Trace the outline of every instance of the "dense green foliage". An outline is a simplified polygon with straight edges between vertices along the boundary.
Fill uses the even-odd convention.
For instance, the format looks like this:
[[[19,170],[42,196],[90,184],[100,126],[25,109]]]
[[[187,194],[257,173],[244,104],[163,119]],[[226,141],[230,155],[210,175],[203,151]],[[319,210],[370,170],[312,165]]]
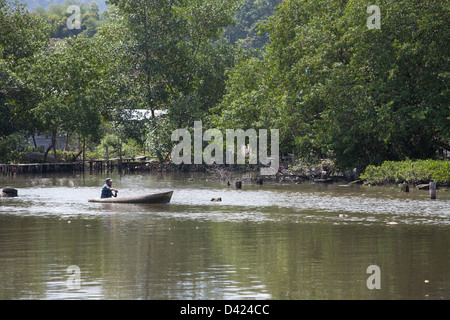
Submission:
[[[269,35],[266,33],[259,33],[259,26],[266,22],[268,18],[274,14],[276,7],[283,1],[279,0],[242,0],[242,3],[239,9],[234,16],[234,24],[228,27],[223,36],[232,43],[240,42],[241,45],[246,48],[260,48],[266,45],[269,40]]]
[[[99,59],[100,53],[101,38],[92,39],[86,38],[70,38],[66,41],[59,42],[34,56],[31,64],[27,65],[27,69],[23,70],[24,78],[29,84],[33,91],[39,98],[32,111],[31,115],[35,119],[35,123],[40,126],[35,128],[44,132],[51,132],[54,144],[58,132],[71,132],[79,134],[83,138],[95,142],[99,140],[100,136],[99,128],[103,117],[107,117],[109,105],[105,104],[109,100],[106,95],[112,90],[103,80],[106,76],[110,75],[109,62]]]
[[[20,71],[22,65],[31,57],[47,46],[49,40],[48,35],[51,29],[42,19],[31,15],[18,3],[12,7],[8,6],[4,0],[0,0],[0,118],[0,161],[8,162],[20,157],[19,156],[20,143],[25,139],[25,134],[33,130],[33,118],[29,116],[30,112],[37,100],[31,89],[21,76]]]
[[[371,165],[366,168],[365,173],[360,177],[366,181],[366,182],[374,184],[387,183],[399,183],[404,182],[417,184],[420,183],[426,183],[433,181],[443,184],[450,184],[450,161],[433,160],[427,159],[429,160],[418,160],[414,161],[410,160],[401,161],[397,162],[393,161],[386,161],[380,166],[375,166]]]
[[[8,163],[16,161],[22,161],[26,155],[27,149],[24,145],[25,139],[22,134],[16,133],[10,135],[4,139],[0,140],[0,163]]]
[[[270,33],[271,41],[263,57],[253,57],[241,62],[231,72],[227,93],[223,101],[218,122],[225,126],[249,128],[267,127],[281,129],[281,148],[284,153],[293,152],[307,158],[333,157],[340,168],[363,167],[370,164],[380,164],[385,160],[400,160],[408,157],[423,158],[434,157],[441,148],[450,149],[450,110],[448,102],[449,58],[446,36],[449,32],[449,9],[446,3],[439,0],[427,1],[426,5],[420,0],[391,0],[377,1],[382,12],[381,29],[369,30],[366,25],[368,7],[373,2],[357,0],[339,1],[317,0],[284,0],[277,12],[261,30]]]
[[[63,39],[51,39],[50,35],[56,30],[39,16],[28,12],[18,3],[9,7],[1,0],[0,23],[5,31],[0,38],[0,54],[1,73],[0,108],[1,114],[0,143],[11,135],[23,135],[23,141],[26,135],[42,133],[49,134],[52,138],[52,143],[46,154],[53,148],[56,157],[56,136],[60,134],[78,136],[85,142],[96,142],[100,140],[102,122],[113,119],[113,114],[121,111],[116,108],[117,92],[121,91],[120,61],[116,59],[118,55],[115,37],[121,32],[108,28],[91,38],[80,36]],[[11,156],[5,157],[8,162],[12,160]],[[14,149],[10,147],[10,154],[14,154]]]
[[[153,2],[143,1],[111,0],[111,4],[116,5],[125,18],[125,25],[129,31],[123,41],[128,44],[125,48],[125,52],[131,59],[128,74],[136,89],[134,97],[137,106],[151,111],[152,115],[149,125],[150,140],[159,159],[163,161],[170,152],[173,144],[170,140],[170,133],[175,129],[192,126],[195,120],[205,118],[210,107],[215,105],[220,101],[225,89],[224,80],[225,67],[232,67],[233,50],[224,40],[212,41],[219,38],[224,28],[232,22],[232,16],[236,6],[235,1],[205,0],[162,0]],[[167,111],[167,115],[164,120],[156,121],[155,110]]]
[[[332,159],[339,169],[380,165],[385,161],[437,158],[450,148],[450,110],[448,100],[449,61],[447,38],[450,17],[448,3],[438,0],[392,0],[377,1],[381,11],[381,29],[368,29],[366,22],[370,15],[366,8],[374,3],[363,0],[166,0],[152,1],[110,0],[109,9],[101,13],[97,5],[69,1],[30,13],[21,5],[0,0],[0,141],[5,154],[0,161],[13,161],[12,147],[27,136],[44,133],[51,136],[53,152],[56,156],[56,136],[66,135],[68,141],[77,139],[79,145],[102,145],[98,150],[105,150],[106,136],[118,138],[110,154],[122,155],[122,146],[129,145],[132,150],[143,150],[165,162],[174,144],[170,138],[173,130],[183,128],[192,129],[194,120],[202,120],[204,128],[235,129],[279,129],[282,154],[294,153],[305,160]],[[67,5],[81,5],[81,30],[67,28]],[[133,118],[133,109],[148,109],[151,117],[140,119]]]

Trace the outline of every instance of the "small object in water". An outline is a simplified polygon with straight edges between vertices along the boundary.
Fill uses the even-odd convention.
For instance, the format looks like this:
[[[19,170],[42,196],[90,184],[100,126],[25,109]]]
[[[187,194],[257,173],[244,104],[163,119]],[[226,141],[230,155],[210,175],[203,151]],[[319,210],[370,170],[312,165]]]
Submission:
[[[416,188],[420,190],[429,190],[429,184],[419,184],[421,185],[417,185]]]
[[[223,200],[220,198],[212,198],[211,201],[215,202],[219,202]]]
[[[18,197],[18,190],[8,187],[6,187],[2,189],[2,197]]]
[[[399,184],[399,188],[400,187],[402,192],[409,192],[409,186],[405,183],[407,182],[403,182],[403,184]]]
[[[256,183],[257,181],[257,185],[263,185],[263,180],[260,176],[258,179],[257,177]]]
[[[429,280],[424,280],[424,283],[429,283]]]
[[[339,214],[339,217],[342,218],[349,217],[345,214]]]
[[[236,181],[235,185],[237,189],[241,189],[242,187],[242,181]]]
[[[227,186],[230,186],[231,185],[229,181],[227,182]]]
[[[429,188],[430,198],[432,199],[436,199],[436,192],[437,186],[436,182],[430,182],[429,184]]]
[[[399,223],[395,222],[387,222],[388,225],[396,225]]]
[[[191,182],[195,179],[192,178],[189,178],[188,181]]]

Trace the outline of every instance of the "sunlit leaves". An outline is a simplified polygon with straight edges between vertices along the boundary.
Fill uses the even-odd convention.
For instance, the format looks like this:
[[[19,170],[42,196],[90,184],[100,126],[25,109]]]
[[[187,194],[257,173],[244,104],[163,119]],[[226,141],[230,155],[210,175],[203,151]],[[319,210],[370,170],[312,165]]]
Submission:
[[[270,34],[270,43],[262,60],[248,60],[239,65],[232,73],[228,85],[228,91],[222,106],[222,120],[243,125],[253,125],[266,121],[270,126],[281,130],[281,149],[286,153],[294,151],[305,157],[334,157],[338,165],[343,168],[382,163],[384,159],[401,159],[405,157],[432,157],[450,138],[447,75],[442,71],[448,69],[448,53],[446,41],[448,30],[448,8],[440,1],[432,1],[406,0],[400,1],[386,0],[377,2],[382,12],[381,29],[369,30],[366,25],[367,7],[374,3],[358,0],[329,1],[325,0],[285,0],[279,7],[277,12],[261,30]]]

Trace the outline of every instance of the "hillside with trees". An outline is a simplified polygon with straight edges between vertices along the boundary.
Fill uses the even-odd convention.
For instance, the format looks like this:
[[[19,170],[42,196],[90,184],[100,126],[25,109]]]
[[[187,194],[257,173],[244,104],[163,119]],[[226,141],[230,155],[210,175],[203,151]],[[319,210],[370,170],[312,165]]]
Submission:
[[[88,5],[94,2],[99,6],[101,12],[107,9],[107,5],[106,0],[79,0],[75,1],[61,0],[20,0],[18,1],[26,5],[26,9],[31,12],[35,11],[37,8],[41,8],[45,10],[54,5],[58,6],[63,5],[69,3],[80,3],[84,5]],[[17,0],[8,0],[8,2],[12,4]]]
[[[50,37],[55,38],[65,38],[78,35],[90,37],[94,36],[98,32],[98,27],[108,19],[108,15],[107,12],[100,13],[98,4],[95,1],[88,4],[74,1],[69,1],[69,0],[60,5],[53,4],[49,5],[47,10],[41,7],[37,7],[33,12],[50,24],[55,30]],[[80,29],[74,28],[69,29],[68,22],[73,13],[72,11],[68,12],[67,10],[70,5],[78,5],[80,8],[80,20],[81,24]]]

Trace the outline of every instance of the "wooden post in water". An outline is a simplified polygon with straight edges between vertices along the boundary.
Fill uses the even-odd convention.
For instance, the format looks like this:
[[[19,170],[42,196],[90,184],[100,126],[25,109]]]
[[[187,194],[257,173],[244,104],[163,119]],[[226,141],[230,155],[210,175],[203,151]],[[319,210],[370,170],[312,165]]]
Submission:
[[[430,182],[429,185],[430,198],[432,199],[436,199],[436,182]]]
[[[86,144],[85,142],[85,138],[83,138],[83,147],[82,162],[82,169],[84,174],[85,166],[85,159],[86,161],[85,154],[85,148]]]
[[[401,191],[404,192],[409,192],[409,186],[405,183],[407,182],[403,182],[403,184],[401,186]]]

